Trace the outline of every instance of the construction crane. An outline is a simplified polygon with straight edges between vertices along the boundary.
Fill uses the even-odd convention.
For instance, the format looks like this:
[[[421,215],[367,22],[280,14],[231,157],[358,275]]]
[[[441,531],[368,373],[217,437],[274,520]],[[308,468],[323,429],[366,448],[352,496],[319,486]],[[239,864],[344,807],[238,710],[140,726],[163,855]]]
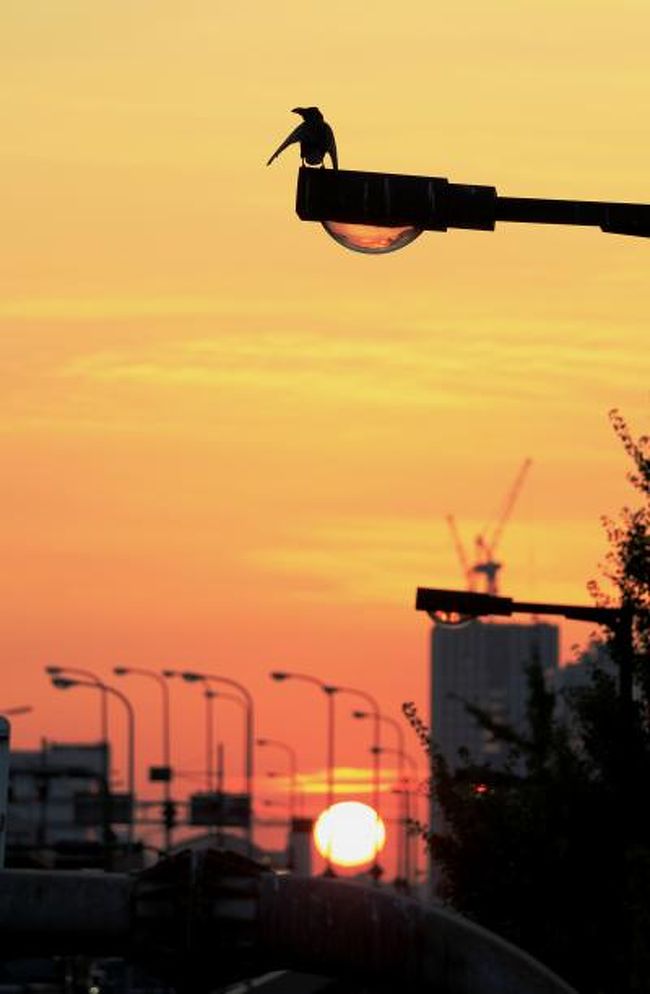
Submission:
[[[503,564],[495,559],[495,554],[505,526],[511,514],[529,469],[532,463],[532,459],[526,459],[521,466],[513,483],[505,498],[496,522],[488,538],[487,526],[476,536],[474,545],[475,555],[475,562],[470,565],[453,516],[447,515],[447,521],[466,582],[468,590],[474,590],[477,576],[483,577],[485,592],[494,595],[498,594],[498,576]]]
[[[475,574],[473,568],[470,564],[457,527],[454,516],[450,514],[445,517],[450,530],[454,544],[461,568],[468,590],[472,591],[474,587]]]

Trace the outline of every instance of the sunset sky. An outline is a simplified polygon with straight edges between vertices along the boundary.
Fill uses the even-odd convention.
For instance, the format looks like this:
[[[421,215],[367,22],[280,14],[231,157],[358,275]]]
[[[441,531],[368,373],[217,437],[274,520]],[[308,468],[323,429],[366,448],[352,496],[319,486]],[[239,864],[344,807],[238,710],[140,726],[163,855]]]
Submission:
[[[105,675],[117,664],[155,668],[184,666],[235,676],[256,696],[258,733],[294,744],[307,773],[323,770],[325,708],[314,687],[271,684],[269,669],[293,669],[372,691],[392,716],[411,698],[427,713],[428,624],[412,610],[417,585],[461,587],[462,578],[444,516],[453,511],[466,544],[496,515],[524,457],[534,462],[501,544],[503,592],[525,599],[588,602],[587,586],[607,548],[599,518],[631,499],[625,457],[606,416],[618,406],[636,435],[648,429],[649,242],[578,229],[501,225],[495,233],[428,234],[397,254],[372,259],[345,251],[293,212],[298,153],[289,149],[267,170],[267,157],[298,121],[290,108],[317,104],[335,129],[342,167],[443,176],[457,182],[494,184],[502,195],[649,201],[650,8],[646,0],[426,1],[222,3],[218,0],[5,0],[1,17],[2,270],[1,275],[2,642],[3,680],[0,708],[32,703],[34,714],[14,719],[15,746],[96,737],[98,704],[91,691],[54,692],[42,675],[45,663],[87,667]],[[203,703],[196,687],[173,687],[175,763],[182,771],[202,768]],[[119,684],[138,708],[138,766],[158,761],[158,700],[152,683],[134,679]],[[368,761],[368,729],[340,701],[339,760],[355,777]],[[233,786],[240,768],[240,714],[224,701],[219,712]],[[282,762],[259,757],[259,794],[272,799],[277,788],[262,775]],[[122,718],[113,716],[117,768],[124,771]],[[564,639],[565,658],[574,639],[588,635],[573,628]]]

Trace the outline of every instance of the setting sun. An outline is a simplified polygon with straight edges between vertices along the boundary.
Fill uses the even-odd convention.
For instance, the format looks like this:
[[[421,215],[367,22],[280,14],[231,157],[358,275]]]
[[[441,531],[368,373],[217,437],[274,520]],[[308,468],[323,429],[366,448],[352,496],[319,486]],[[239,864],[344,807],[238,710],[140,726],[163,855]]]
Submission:
[[[341,866],[357,866],[371,861],[384,846],[386,838],[386,833],[383,821],[372,807],[363,803],[354,801],[336,803],[321,813],[316,822],[314,829],[314,839],[318,852],[325,858]]]

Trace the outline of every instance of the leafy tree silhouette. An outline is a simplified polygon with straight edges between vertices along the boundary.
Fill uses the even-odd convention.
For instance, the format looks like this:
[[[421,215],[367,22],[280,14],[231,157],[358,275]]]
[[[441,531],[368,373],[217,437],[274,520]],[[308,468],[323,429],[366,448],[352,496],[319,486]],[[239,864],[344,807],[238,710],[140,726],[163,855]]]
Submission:
[[[452,770],[411,702],[402,707],[432,762],[431,790],[442,817],[438,826],[415,826],[426,838],[440,872],[440,897],[452,907],[531,952],[586,994],[642,994],[650,990],[650,812],[650,780],[650,438],[633,439],[619,411],[611,411],[609,419],[635,467],[627,476],[642,498],[641,506],[623,508],[617,520],[604,519],[609,545],[601,582],[588,585],[598,604],[625,604],[632,614],[632,659],[622,660],[625,642],[614,635],[607,636],[607,649],[615,664],[632,666],[634,697],[624,706],[616,679],[595,659],[589,684],[566,693],[565,718],[557,717],[557,695],[546,686],[538,659],[528,661],[528,695],[525,733],[496,721],[483,708],[465,705],[478,724],[506,746],[506,762],[499,768],[471,763],[468,753],[461,753],[459,766]]]

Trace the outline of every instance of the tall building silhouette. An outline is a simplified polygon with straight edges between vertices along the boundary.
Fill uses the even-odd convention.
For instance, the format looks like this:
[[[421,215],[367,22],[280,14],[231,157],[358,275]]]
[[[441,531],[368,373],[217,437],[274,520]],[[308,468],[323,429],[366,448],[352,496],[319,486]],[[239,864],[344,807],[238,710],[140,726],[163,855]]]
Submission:
[[[504,758],[504,747],[478,725],[464,707],[465,702],[476,705],[489,712],[494,719],[507,722],[517,728],[523,727],[528,688],[526,674],[527,666],[535,659],[539,660],[549,682],[553,681],[558,668],[559,628],[549,623],[515,624],[488,623],[476,620],[457,627],[434,625],[431,636],[431,727],[433,738],[452,768],[458,765],[460,749],[467,749],[473,762],[489,762],[497,767]]]

